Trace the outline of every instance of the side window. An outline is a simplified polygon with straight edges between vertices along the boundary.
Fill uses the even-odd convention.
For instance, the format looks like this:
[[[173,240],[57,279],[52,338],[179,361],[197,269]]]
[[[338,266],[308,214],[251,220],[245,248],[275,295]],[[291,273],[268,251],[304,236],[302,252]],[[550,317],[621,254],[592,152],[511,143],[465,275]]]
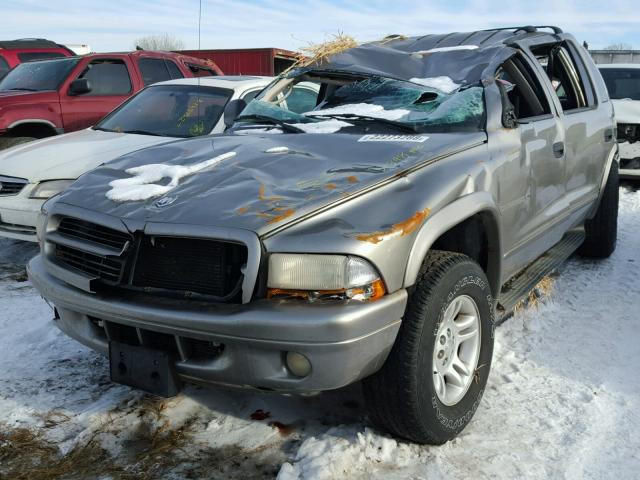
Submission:
[[[186,65],[193,74],[194,78],[195,77],[216,76],[218,74],[216,72],[209,68],[200,65],[190,64],[186,64]]]
[[[131,82],[127,68],[123,60],[116,59],[99,59],[91,62],[85,71],[78,77],[88,79],[92,90],[84,96],[98,96],[125,95],[130,93],[132,89]]]
[[[256,89],[250,91],[246,93],[241,97],[247,104],[253,100],[261,91],[261,89]]]
[[[56,52],[24,52],[22,53],[18,53],[18,57],[21,62],[25,62],[39,60],[58,58],[62,58],[66,56],[62,53]]]
[[[140,58],[138,63],[142,76],[143,82],[145,86],[155,83],[168,80],[172,78],[166,65],[164,59],[150,58]]]
[[[8,64],[5,59],[1,56],[0,57],[0,78],[4,77],[4,76],[10,69],[9,65]]]
[[[511,109],[517,119],[524,119],[548,114],[551,112],[549,103],[545,95],[541,84],[530,66],[519,56],[514,56],[502,65],[498,72],[496,77],[500,83],[502,90],[506,93],[506,97],[502,100],[508,104],[503,106],[505,110]]]
[[[585,67],[576,54],[572,55],[568,46],[564,43],[554,45],[539,47],[532,51],[546,72],[560,102],[564,112],[587,107],[594,104],[593,86],[589,83],[586,87],[583,81],[590,82]]]
[[[176,79],[183,78],[185,77],[178,67],[173,61],[169,60],[165,60],[166,66],[172,79]]]
[[[314,109],[317,105],[318,93],[315,89],[310,88],[301,84],[294,86],[291,92],[286,97],[287,110],[297,113],[304,113]]]

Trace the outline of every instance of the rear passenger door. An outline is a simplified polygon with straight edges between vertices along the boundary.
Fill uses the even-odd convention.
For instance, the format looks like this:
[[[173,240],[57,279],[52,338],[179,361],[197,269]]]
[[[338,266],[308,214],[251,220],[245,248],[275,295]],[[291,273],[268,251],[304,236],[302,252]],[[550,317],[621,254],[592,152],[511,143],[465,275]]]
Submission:
[[[545,251],[557,241],[549,231],[549,223],[553,222],[555,209],[564,201],[565,160],[562,149],[565,133],[561,120],[551,107],[550,99],[539,79],[534,66],[521,55],[516,55],[504,64],[498,74],[498,79],[504,81],[503,86],[512,105],[517,119],[517,129],[503,132],[510,137],[503,139],[502,144],[514,143],[506,151],[507,159],[499,171],[499,204],[503,224],[505,253],[504,264],[507,276],[514,274]]]
[[[60,92],[61,104],[65,131],[71,131],[82,129],[91,126],[133,94],[135,90],[135,85],[131,75],[132,67],[128,58],[119,58],[104,57],[95,58],[88,62],[81,62],[64,84]],[[91,86],[91,91],[81,95],[72,95],[69,88],[74,79],[87,79]]]
[[[577,48],[569,40],[555,45],[540,47],[533,50],[548,76],[561,108],[561,117],[566,133],[564,145],[566,161],[565,180],[566,197],[563,211],[558,213],[566,217],[592,203],[598,194],[603,166],[602,159],[607,156],[615,145],[614,131],[611,125],[611,120],[597,108],[597,99],[593,83],[586,66]]]

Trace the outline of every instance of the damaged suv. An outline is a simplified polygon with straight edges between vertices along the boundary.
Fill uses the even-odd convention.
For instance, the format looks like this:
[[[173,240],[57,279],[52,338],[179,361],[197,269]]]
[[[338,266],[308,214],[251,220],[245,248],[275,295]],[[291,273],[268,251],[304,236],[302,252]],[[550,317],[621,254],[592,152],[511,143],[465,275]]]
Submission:
[[[442,443],[456,436],[468,423],[478,407],[489,375],[496,325],[543,277],[576,250],[591,257],[607,257],[615,249],[618,195],[618,164],[613,111],[603,80],[585,50],[559,28],[526,27],[413,38],[393,37],[346,50],[283,74],[246,106],[234,101],[226,107],[226,123],[235,123],[229,134],[185,140],[137,151],[87,174],[43,206],[39,229],[41,252],[27,267],[32,283],[55,308],[55,324],[68,335],[110,357],[111,379],[162,395],[176,394],[181,381],[229,384],[283,392],[305,392],[335,389],[361,380],[372,422],[398,436],[422,443]],[[294,94],[294,85],[310,87]]]

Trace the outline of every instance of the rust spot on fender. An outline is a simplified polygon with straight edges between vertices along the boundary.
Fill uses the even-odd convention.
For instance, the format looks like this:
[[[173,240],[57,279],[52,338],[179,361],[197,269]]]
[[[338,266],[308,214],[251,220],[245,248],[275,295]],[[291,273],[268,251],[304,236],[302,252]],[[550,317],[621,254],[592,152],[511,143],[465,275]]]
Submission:
[[[346,178],[347,182],[351,184],[354,184],[358,182],[359,181],[357,177],[355,175],[351,175],[347,177]]]
[[[284,212],[279,215],[272,217],[267,223],[267,224],[271,224],[279,222],[291,216],[295,213],[294,209],[291,208],[284,211]]]
[[[259,200],[264,201],[276,201],[281,199],[283,197],[277,196],[266,196],[266,188],[264,184],[261,184],[259,188],[258,196]]]
[[[250,209],[247,207],[241,207],[237,209],[236,212],[239,215],[241,215],[247,212]]]
[[[333,190],[337,189],[337,185],[334,183],[328,183],[324,185],[327,190]]]
[[[409,235],[422,225],[430,213],[430,208],[425,208],[424,210],[418,211],[413,215],[407,219],[397,223],[387,230],[368,233],[359,234],[355,237],[357,240],[377,244],[391,237]]]

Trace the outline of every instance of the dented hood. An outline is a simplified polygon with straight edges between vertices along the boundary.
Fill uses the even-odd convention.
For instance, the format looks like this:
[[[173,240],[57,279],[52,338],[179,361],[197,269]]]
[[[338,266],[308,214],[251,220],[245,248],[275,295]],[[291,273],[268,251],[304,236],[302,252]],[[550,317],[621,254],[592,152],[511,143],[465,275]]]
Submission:
[[[298,134],[233,135],[206,137],[148,148],[120,158],[83,176],[61,195],[59,202],[86,208],[134,222],[163,222],[237,228],[252,230],[261,235],[337,202],[343,201],[424,164],[484,142],[486,133],[473,133],[406,135]],[[125,170],[151,164],[193,166],[221,156],[227,157],[206,168],[182,177],[177,184],[162,195],[140,201],[116,201],[106,198],[113,180],[133,177]],[[165,178],[153,184],[167,186],[169,179]]]

